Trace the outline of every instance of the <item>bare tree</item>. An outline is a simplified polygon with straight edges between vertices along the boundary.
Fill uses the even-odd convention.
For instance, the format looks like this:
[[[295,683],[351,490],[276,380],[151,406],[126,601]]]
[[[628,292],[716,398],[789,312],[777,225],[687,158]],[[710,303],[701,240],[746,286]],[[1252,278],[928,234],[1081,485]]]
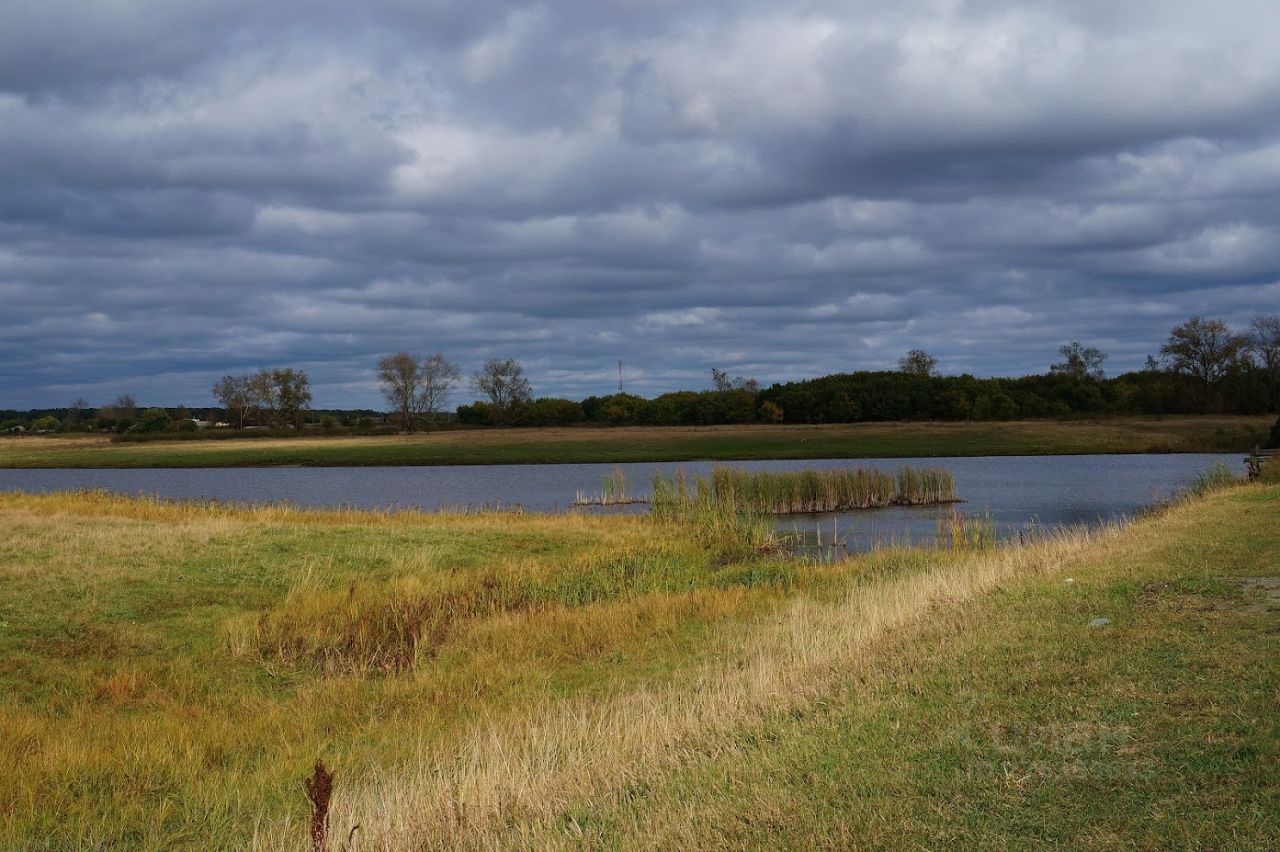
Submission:
[[[83,416],[83,412],[88,408],[88,402],[83,398],[78,398],[72,402],[68,410],[68,414],[67,421],[69,426],[74,426],[79,424]]]
[[[413,431],[420,417],[432,422],[437,419],[450,393],[460,380],[461,374],[457,365],[448,361],[441,352],[422,359],[406,351],[385,356],[378,361],[377,370],[382,393],[399,415],[402,428],[406,431]]]
[[[243,428],[246,418],[253,403],[251,381],[248,376],[239,376],[225,375],[212,387],[212,395],[226,411],[229,419],[237,424],[237,428]]]
[[[1064,361],[1050,365],[1050,373],[1069,376],[1078,380],[1092,379],[1101,380],[1106,376],[1101,364],[1109,357],[1098,348],[1084,347],[1078,340],[1060,347],[1058,350]]]
[[[132,421],[137,419],[137,403],[132,395],[125,393],[117,396],[115,400],[100,409],[100,416],[114,421],[126,420]]]
[[[472,377],[471,386],[473,390],[486,396],[492,405],[496,422],[500,425],[507,425],[511,423],[520,404],[528,402],[533,398],[529,381],[525,378],[522,366],[513,359],[502,360],[491,359]]]
[[[1192,377],[1206,390],[1221,380],[1238,361],[1245,345],[1243,338],[1235,335],[1223,321],[1193,316],[1190,320],[1172,329],[1168,342],[1161,349],[1162,355],[1168,358],[1174,371]]]
[[[137,415],[137,405],[134,397],[131,394],[125,393],[118,395],[110,407],[118,418],[136,419]]]
[[[381,357],[377,365],[378,378],[383,394],[394,409],[399,412],[401,428],[405,431],[413,431],[423,379],[421,367],[416,357],[405,351]]]
[[[717,391],[745,391],[753,394],[758,392],[759,388],[758,382],[754,379],[740,376],[732,377],[726,372],[713,367],[711,371],[713,389]]]
[[[422,381],[418,399],[418,411],[430,423],[434,423],[442,412],[451,392],[461,380],[461,373],[458,365],[450,361],[441,353],[437,352],[423,360],[421,369]]]
[[[1280,392],[1280,315],[1257,315],[1251,321],[1247,335],[1248,345],[1250,349],[1257,358],[1259,365],[1267,375],[1273,393]]]
[[[898,361],[898,370],[904,374],[929,377],[936,374],[937,359],[925,350],[917,348],[911,350]]]

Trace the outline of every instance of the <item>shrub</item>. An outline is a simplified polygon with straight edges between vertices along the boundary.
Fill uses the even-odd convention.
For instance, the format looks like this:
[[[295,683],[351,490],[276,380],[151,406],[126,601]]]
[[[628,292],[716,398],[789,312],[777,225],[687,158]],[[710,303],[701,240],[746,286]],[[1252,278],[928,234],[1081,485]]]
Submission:
[[[171,421],[169,415],[161,408],[152,407],[146,410],[141,416],[137,424],[130,430],[145,433],[152,433],[164,431],[169,426]]]

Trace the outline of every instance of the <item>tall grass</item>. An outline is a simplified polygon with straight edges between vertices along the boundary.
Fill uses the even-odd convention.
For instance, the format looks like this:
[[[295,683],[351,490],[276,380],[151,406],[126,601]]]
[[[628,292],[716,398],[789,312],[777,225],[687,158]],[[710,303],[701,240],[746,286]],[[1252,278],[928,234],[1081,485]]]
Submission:
[[[628,483],[625,471],[616,467],[613,471],[601,476],[601,492],[596,495],[589,495],[579,490],[571,504],[575,506],[586,506],[590,505],[611,506],[647,503],[649,499],[628,493]]]
[[[1220,460],[1215,462],[1212,466],[1194,478],[1187,486],[1186,493],[1196,497],[1200,497],[1217,490],[1238,483],[1239,479],[1226,464]]]
[[[655,475],[653,490],[653,511],[656,516],[676,518],[700,510],[770,514],[814,513],[876,508],[897,505],[929,505],[955,501],[953,476],[944,469],[903,467],[894,474],[874,469],[840,469],[784,471],[752,471],[718,465],[708,477],[694,477],[691,487],[682,469],[673,476]]]
[[[978,551],[992,549],[998,542],[998,531],[996,523],[988,513],[981,516],[968,515],[953,511],[938,520],[938,545],[951,550],[966,551]]]

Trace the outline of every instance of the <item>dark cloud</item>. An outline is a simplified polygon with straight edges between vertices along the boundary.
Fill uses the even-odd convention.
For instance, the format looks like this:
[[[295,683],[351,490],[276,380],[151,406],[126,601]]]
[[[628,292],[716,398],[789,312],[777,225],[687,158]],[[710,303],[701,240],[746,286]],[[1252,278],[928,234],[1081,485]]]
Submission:
[[[1134,368],[1190,313],[1220,315],[1235,323],[1280,307],[1280,8],[1268,0],[1239,0],[1226,11],[1198,1],[928,0],[793,3],[572,0],[553,4],[388,0],[366,3],[133,2],[101,4],[48,0],[7,9],[0,50],[0,406],[52,405],[131,392],[146,402],[203,404],[217,375],[281,363],[310,369],[321,405],[376,405],[372,363],[387,350],[444,351],[470,369],[489,356],[521,358],[540,392],[576,396],[610,390],[623,359],[630,389],[646,393],[704,385],[711,365],[769,380],[892,365],[906,348],[927,346],[947,370],[1006,375],[1045,368],[1059,343],[1078,338],[1110,352],[1112,370]]]

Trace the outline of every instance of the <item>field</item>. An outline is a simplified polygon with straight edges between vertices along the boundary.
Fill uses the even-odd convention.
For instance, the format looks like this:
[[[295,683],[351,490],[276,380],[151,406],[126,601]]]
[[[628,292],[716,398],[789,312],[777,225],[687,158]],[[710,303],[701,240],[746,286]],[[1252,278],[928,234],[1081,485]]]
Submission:
[[[735,535],[635,517],[377,514],[171,504],[97,494],[0,495],[0,848],[308,848],[303,782],[318,757],[335,771],[331,848],[459,848],[603,846],[679,848],[1153,847],[1268,849],[1280,844],[1280,484],[1218,489],[1123,527],[997,550],[885,551],[834,565],[785,561]]]
[[[0,439],[0,468],[101,468],[301,465],[312,466],[482,464],[523,463],[914,457],[1169,452],[1242,452],[1266,441],[1274,416],[1223,416],[1107,419],[1101,420],[940,423],[871,423],[810,426],[763,426],[579,428],[461,430],[403,436],[269,438],[112,443],[104,436],[36,436]]]

